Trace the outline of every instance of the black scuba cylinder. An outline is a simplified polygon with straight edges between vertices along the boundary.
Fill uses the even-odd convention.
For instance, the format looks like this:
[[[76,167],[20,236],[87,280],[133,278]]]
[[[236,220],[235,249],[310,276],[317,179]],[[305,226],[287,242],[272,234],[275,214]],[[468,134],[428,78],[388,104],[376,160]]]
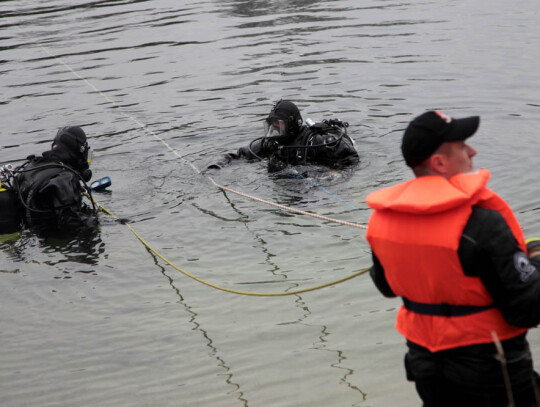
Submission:
[[[0,234],[13,233],[20,230],[22,220],[17,199],[17,195],[14,190],[0,183]]]

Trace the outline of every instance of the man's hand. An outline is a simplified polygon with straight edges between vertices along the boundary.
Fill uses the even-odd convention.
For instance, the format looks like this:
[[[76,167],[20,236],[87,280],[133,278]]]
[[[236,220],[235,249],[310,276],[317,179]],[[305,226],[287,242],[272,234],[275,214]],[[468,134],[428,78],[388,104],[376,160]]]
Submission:
[[[540,238],[536,237],[534,237],[526,240],[526,245],[529,258],[533,258],[538,256],[539,261],[540,259]]]

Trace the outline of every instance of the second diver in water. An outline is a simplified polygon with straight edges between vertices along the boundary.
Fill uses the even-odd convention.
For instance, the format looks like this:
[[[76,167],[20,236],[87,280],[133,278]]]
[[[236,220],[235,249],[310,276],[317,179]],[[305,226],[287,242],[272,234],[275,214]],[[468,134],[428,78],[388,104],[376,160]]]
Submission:
[[[242,158],[249,159],[269,159],[269,171],[273,172],[282,170],[288,165],[306,165],[311,164],[322,165],[335,169],[339,169],[357,164],[360,160],[353,141],[347,134],[348,123],[333,119],[315,123],[309,120],[304,124],[298,107],[293,103],[287,100],[280,100],[273,107],[264,123],[264,136],[254,140],[247,146],[241,148],[235,153],[229,153],[218,163],[210,165],[209,169],[218,169],[236,159]]]
[[[60,129],[55,137],[50,150],[43,152],[42,156],[29,156],[27,162],[13,170],[2,168],[2,199],[0,207],[4,213],[9,208],[9,221],[1,222],[0,233],[12,233],[23,225],[43,230],[57,230],[76,229],[95,226],[97,222],[96,209],[90,193],[90,189],[86,184],[90,179],[92,175],[89,165],[91,160],[90,151],[85,132],[78,126],[68,126]],[[91,208],[83,200],[84,195],[88,197]]]

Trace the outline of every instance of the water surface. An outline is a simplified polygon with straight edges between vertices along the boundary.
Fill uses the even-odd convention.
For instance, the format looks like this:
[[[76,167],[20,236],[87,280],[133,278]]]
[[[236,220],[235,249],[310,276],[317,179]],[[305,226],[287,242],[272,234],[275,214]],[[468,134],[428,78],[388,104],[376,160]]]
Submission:
[[[27,156],[47,150],[58,128],[72,123],[83,126],[95,151],[92,168],[96,177],[111,176],[113,188],[95,198],[119,217],[126,218],[149,243],[178,266],[203,279],[235,290],[282,292],[329,282],[371,265],[363,230],[285,211],[217,189],[200,169],[262,134],[262,121],[274,102],[283,97],[297,102],[304,118],[319,119],[337,117],[350,123],[349,131],[361,154],[360,166],[340,173],[311,170],[307,179],[268,175],[265,162],[238,162],[210,175],[220,184],[269,201],[347,221],[365,223],[369,215],[364,200],[369,191],[411,177],[398,151],[401,134],[408,121],[424,110],[438,108],[454,117],[481,115],[481,129],[471,142],[479,151],[475,164],[492,170],[491,186],[511,203],[528,237],[540,234],[536,182],[540,40],[537,3],[527,0],[517,6],[504,1],[402,2],[389,0],[201,1],[34,1],[0,2],[1,162],[16,164]],[[85,238],[45,239],[26,232],[1,244],[0,399],[2,406],[334,406],[419,406],[413,385],[405,381],[403,365],[404,340],[392,329],[399,301],[382,298],[366,275],[324,290],[278,298],[240,296],[215,290],[185,277],[145,249],[127,227],[102,214],[100,229]],[[540,337],[535,329],[529,335],[536,360],[540,358]]]

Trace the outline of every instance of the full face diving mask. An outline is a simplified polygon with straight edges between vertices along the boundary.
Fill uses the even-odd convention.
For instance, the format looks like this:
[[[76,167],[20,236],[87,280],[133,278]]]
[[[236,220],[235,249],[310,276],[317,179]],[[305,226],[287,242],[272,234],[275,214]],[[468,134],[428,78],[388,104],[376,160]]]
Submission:
[[[264,131],[265,137],[270,138],[280,137],[287,136],[288,132],[287,131],[287,124],[285,120],[277,119],[266,119],[264,123]]]

